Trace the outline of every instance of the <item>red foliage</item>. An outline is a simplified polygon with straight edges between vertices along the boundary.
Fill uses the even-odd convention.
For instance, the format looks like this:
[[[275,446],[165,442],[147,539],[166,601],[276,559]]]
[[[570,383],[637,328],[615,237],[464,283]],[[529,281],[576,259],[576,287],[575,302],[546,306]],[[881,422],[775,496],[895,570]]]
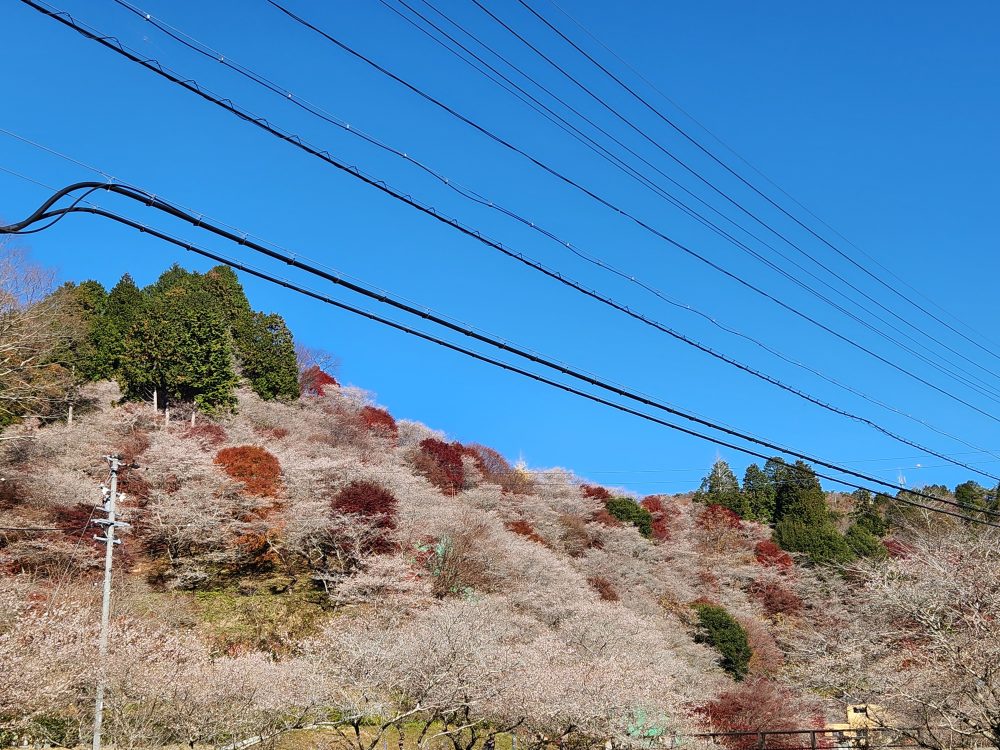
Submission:
[[[509,522],[505,524],[507,529],[534,542],[545,545],[545,541],[534,529],[529,522],[523,519]]]
[[[644,498],[639,504],[651,513],[664,513],[668,511],[664,503],[662,497],[657,495],[651,495]]]
[[[597,591],[601,600],[606,601],[619,601],[620,597],[612,582],[602,576],[594,576],[587,579],[589,584]]]
[[[775,581],[758,581],[750,586],[750,592],[758,602],[760,602],[767,614],[772,617],[779,614],[786,615],[795,615],[801,612],[803,605],[801,598],[795,593]]]
[[[779,547],[776,543],[771,540],[764,540],[757,543],[755,550],[755,556],[758,563],[766,567],[774,567],[784,570],[790,569],[793,565],[793,561],[790,555]]]
[[[226,442],[227,436],[225,429],[221,426],[213,423],[203,422],[190,427],[183,433],[183,437],[190,439],[195,439],[205,448],[217,448]]]
[[[602,507],[592,515],[590,521],[606,526],[613,527],[618,527],[622,526],[622,522],[610,514],[606,508]]]
[[[268,427],[256,427],[255,432],[262,437],[273,439],[281,439],[285,437],[289,434],[289,430],[285,428],[275,427],[272,428]]]
[[[910,546],[896,539],[888,539],[883,542],[890,557],[895,558],[908,558],[913,551]]]
[[[706,507],[699,517],[697,523],[700,528],[710,531],[719,531],[727,529],[737,529],[741,528],[741,519],[739,515],[733,511],[718,504],[711,504]]]
[[[302,372],[299,379],[300,389],[300,395],[308,397],[324,396],[326,387],[340,387],[339,382],[333,377],[324,371],[317,365],[313,365]]]
[[[52,525],[61,529],[61,533],[68,539],[75,543],[80,539],[95,551],[101,546],[92,538],[102,530],[90,522],[95,518],[103,518],[105,514],[95,509],[95,507],[84,503],[79,503],[72,506],[59,506],[52,509],[53,521]]]
[[[714,732],[756,732],[766,730],[787,730],[810,726],[820,729],[824,725],[812,707],[790,689],[761,677],[749,679],[735,687],[725,691],[696,711],[706,722]],[[766,736],[767,748],[798,748],[810,745],[810,735],[775,734]],[[716,740],[732,750],[751,750],[758,747],[760,736],[753,734],[732,736],[719,736]],[[817,733],[817,747],[830,747],[830,739]]]
[[[594,485],[585,484],[581,485],[581,490],[584,496],[585,497],[599,500],[603,502],[612,499],[612,494],[606,488]]]
[[[248,445],[221,449],[216,456],[215,462],[232,478],[244,484],[245,491],[252,495],[267,497],[276,497],[280,488],[281,468],[277,458],[265,449],[257,446]]]
[[[331,500],[331,509],[338,512],[361,516],[371,523],[380,533],[379,538],[371,546],[371,551],[381,553],[389,552],[392,547],[388,532],[396,528],[396,519],[398,503],[393,494],[376,483],[368,481],[355,481],[340,490]]]
[[[671,531],[669,527],[669,519],[673,514],[672,509],[668,509],[660,496],[651,495],[643,499],[639,505],[649,511],[652,517],[652,528],[651,539],[658,541],[668,541],[671,537]]]
[[[395,420],[388,411],[380,408],[369,406],[365,406],[360,410],[359,417],[366,427],[371,431],[393,440],[398,439],[398,428]]]
[[[453,495],[460,491],[464,483],[463,446],[457,442],[449,443],[433,438],[427,438],[420,442],[420,456],[423,460],[418,462],[417,468],[425,477],[446,494]]]

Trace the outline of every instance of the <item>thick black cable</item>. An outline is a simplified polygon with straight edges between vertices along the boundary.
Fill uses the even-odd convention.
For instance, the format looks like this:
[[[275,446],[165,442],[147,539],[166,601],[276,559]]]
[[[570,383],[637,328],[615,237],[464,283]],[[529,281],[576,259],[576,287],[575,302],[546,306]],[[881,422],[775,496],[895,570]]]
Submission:
[[[1000,360],[1000,355],[984,346],[955,328],[882,279],[813,229],[756,186],[649,102],[637,92],[573,41],[525,0],[517,0],[520,4],[562,39],[613,80],[646,108],[713,161],[796,224],[884,288],[993,357]],[[829,272],[833,272],[766,223],[681,161],[674,159],[683,167],[734,205],[811,259]],[[976,364],[924,331],[904,317],[897,314],[847,281],[840,279],[853,289],[915,330],[923,333],[950,351]],[[478,0],[471,1],[495,18]],[[612,112],[617,114],[617,110],[595,97]],[[576,81],[570,74],[563,71],[571,80]],[[659,143],[655,140],[646,136],[651,143]],[[583,88],[590,93],[589,89],[578,83]]]
[[[1000,394],[996,387],[939,354],[907,332],[874,312],[869,312],[876,320],[944,362],[933,361],[891,337],[828,296],[820,292],[761,254],[642,174],[543,103],[403,0],[396,1],[490,71],[470,61],[384,0],[378,0],[381,4],[448,51],[561,128],[617,168],[663,199],[786,279],[894,345],[903,349],[932,367],[993,400]],[[804,273],[837,294],[843,293],[828,282],[744,226],[737,223],[651,162],[528,74],[433,5],[429,0],[421,0],[429,7],[569,110],[683,192]],[[968,361],[993,377],[997,377],[994,372],[952,350],[953,354]],[[537,225],[499,208],[508,215],[540,231]],[[951,367],[976,381],[977,385],[953,372]],[[824,267],[832,276],[837,274]],[[114,0],[122,5],[124,0]]]
[[[554,169],[430,95],[286,8],[274,0],[265,0],[270,4],[300,24],[318,34],[343,50],[399,83],[427,101],[442,109],[502,146],[519,154],[544,171],[585,194],[589,197],[693,257],[705,263],[740,284],[758,293],[785,309],[826,331],[840,340],[936,390],[948,395],[996,422],[995,417],[930,383],[924,379],[893,363],[870,349],[839,333],[824,324],[794,308],[665,234],[646,222]],[[873,330],[891,342],[974,389],[977,387],[965,381],[877,330]],[[34,0],[20,0],[34,6]],[[992,400],[997,400],[986,394],[978,391]],[[864,326],[868,323],[859,320]]]
[[[48,199],[27,219],[0,228],[0,234],[15,234],[38,222],[67,213],[89,213],[109,218],[180,246],[193,247],[187,243],[134,221],[96,207],[77,206],[61,209],[51,208],[63,197],[78,189],[97,187],[132,199],[218,236],[374,300],[429,321],[455,332],[489,345],[611,393],[736,438],[869,482],[895,490],[897,486],[878,478],[825,461],[687,412],[584,373],[512,344],[444,319],[425,308],[418,308],[398,300],[383,292],[377,292],[299,260],[293,256],[277,252],[254,241],[208,222],[203,217],[187,213],[152,194],[129,186],[91,182],[72,185],[59,191]],[[662,420],[657,420],[665,425],[765,459],[769,457]],[[910,494],[948,505],[966,508],[958,503],[913,490]],[[579,394],[584,394],[564,384],[558,384],[562,389]],[[984,514],[1000,517],[1000,511],[982,510]],[[615,407],[637,414],[644,414],[618,404]],[[869,489],[849,482],[841,482],[849,486]],[[836,482],[841,480],[825,475],[818,475]],[[215,257],[199,249],[207,257]],[[600,397],[587,394],[592,400]],[[602,403],[615,404],[602,399]],[[552,385],[557,383],[543,379]],[[658,419],[646,414],[649,419]]]
[[[887,437],[995,481],[1000,482],[1000,476],[925,446],[895,432],[869,419],[820,400],[807,393],[753,368],[654,321],[616,302],[532,261],[525,259],[532,267],[586,295],[697,349],[768,383],[831,412],[866,425]],[[127,185],[112,185],[94,182],[74,185],[57,192],[39,211],[44,211],[64,196],[85,188],[84,198],[99,189],[105,189],[167,211],[175,217],[195,224],[195,218],[174,205],[153,197],[154,203],[149,203],[150,193]],[[196,225],[215,232],[214,225],[199,217]],[[321,270],[300,262],[300,268]],[[231,232],[226,235],[229,240],[239,236]],[[73,205],[77,205],[83,198],[78,198]],[[250,244],[245,237],[241,244]],[[24,231],[12,225],[20,233]],[[60,214],[56,221],[66,214]],[[278,253],[271,256],[278,258]]]
[[[410,196],[396,190],[382,181],[336,159],[327,152],[309,144],[296,135],[288,133],[234,104],[231,100],[219,98],[201,87],[194,81],[179,78],[155,60],[145,59],[129,51],[116,39],[99,35],[81,26],[68,14],[43,7],[33,0],[20,0],[25,4],[96,42],[206,100],[228,111],[244,121],[258,127],[348,174],[476,240],[538,270],[563,283],[568,282],[561,274],[535,265],[520,253],[484,236],[478,231],[440,213],[432,207],[419,203]],[[699,255],[689,248],[643,223],[642,225],[678,248],[703,260],[740,283],[756,291],[793,313],[811,322],[845,342],[869,354],[890,367],[990,419],[1000,423],[1000,418],[932,383],[828,327]],[[274,0],[267,1],[277,6]]]
[[[805,257],[864,298],[915,331],[924,335],[948,351],[996,378],[996,372],[973,360],[903,317],[820,261],[780,231],[750,210],[728,193],[717,186],[667,148],[636,125],[551,58],[478,0],[470,0],[497,23],[553,67],[609,112],[674,162],[748,217],[752,219]],[[522,0],[520,4],[527,6]]]
[[[367,311],[339,301],[199,247],[117,214],[97,207],[79,206],[39,213],[36,220],[71,213],[87,213],[107,218],[169,243],[287,289],[301,294],[475,359],[594,402],[692,436],[766,461],[773,456],[696,431],[517,367]],[[893,497],[859,484],[813,470],[814,476],[857,489],[864,489],[889,500],[930,512],[944,514],[971,523],[1000,528],[1000,524],[923,504],[901,497]],[[927,498],[935,502],[965,508],[960,504],[915,491],[906,491],[913,495]],[[774,450],[825,465],[824,463],[775,446]],[[495,347],[517,354],[516,349],[502,342],[494,342]],[[705,422],[709,427],[740,437],[737,432]],[[540,357],[528,355],[530,360],[552,367],[551,363]],[[573,376],[604,388],[598,380],[583,376]],[[772,445],[749,436],[748,441],[768,447]],[[832,468],[852,476],[858,473],[836,467]],[[895,489],[894,485],[875,479],[875,483]],[[477,337],[473,332],[459,330],[466,335]],[[991,511],[980,511],[984,514],[1000,515]],[[289,265],[298,265],[289,257]],[[0,233],[5,233],[8,227],[2,227]],[[561,366],[555,364],[554,369],[562,370]],[[566,374],[574,372],[566,368]],[[680,416],[690,417],[678,411]]]
[[[887,266],[832,226],[755,165],[678,103],[633,65],[604,42],[555,0],[549,0],[549,3],[596,43],[628,69],[674,108],[696,125],[746,166],[830,232],[869,260],[897,282],[905,287],[985,341],[1000,349],[1000,344],[944,308],[934,299],[913,286]]]
[[[773,355],[871,403],[917,423],[940,435],[974,448],[978,447],[959,437],[938,428],[908,413],[874,398],[776,350],[757,339],[721,323],[711,316],[689,305],[677,302],[643,281],[581,250],[547,229],[467,187],[462,186],[407,153],[374,137],[300,98],[284,87],[138,8],[126,0],[113,0],[120,6],[151,24],[167,36],[200,55],[214,60],[290,102],[312,115],[412,164],[469,200],[503,213],[565,248],[581,259],[644,289],[666,303],[700,316],[722,330],[742,338]],[[379,0],[383,5],[447,50],[551,120],[612,164],[646,184],[660,196],[740,245],[739,241],[674,198],[549,108],[413,8],[403,0],[397,1],[518,90],[512,90],[474,63],[467,60],[384,0]],[[605,131],[600,130],[679,187],[686,189]],[[447,20],[466,34],[472,36],[453,20]],[[422,1],[445,18],[428,0]],[[502,60],[517,71],[514,65],[494,52]],[[553,99],[558,97],[542,87]],[[576,114],[590,122],[583,114]]]

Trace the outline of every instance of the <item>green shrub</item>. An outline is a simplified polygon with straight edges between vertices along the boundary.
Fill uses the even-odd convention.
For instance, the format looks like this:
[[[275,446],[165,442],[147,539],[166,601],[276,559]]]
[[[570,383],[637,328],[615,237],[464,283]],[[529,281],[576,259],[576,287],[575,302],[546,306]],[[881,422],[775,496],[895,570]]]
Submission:
[[[850,562],[855,556],[847,541],[831,523],[810,524],[794,518],[785,518],[777,524],[774,531],[774,539],[784,550],[808,554],[812,562],[816,564],[843,563]]]
[[[742,681],[748,673],[748,667],[752,653],[745,630],[722,606],[704,603],[693,605],[699,616],[699,631],[696,637],[696,642],[709,644],[721,654],[720,666],[737,681]]]
[[[855,523],[846,532],[845,539],[851,550],[857,557],[881,559],[887,556],[887,549],[878,536],[860,523]]]
[[[622,522],[631,524],[637,528],[643,536],[649,538],[652,534],[653,518],[650,512],[628,497],[613,497],[605,502],[605,506],[610,515]]]

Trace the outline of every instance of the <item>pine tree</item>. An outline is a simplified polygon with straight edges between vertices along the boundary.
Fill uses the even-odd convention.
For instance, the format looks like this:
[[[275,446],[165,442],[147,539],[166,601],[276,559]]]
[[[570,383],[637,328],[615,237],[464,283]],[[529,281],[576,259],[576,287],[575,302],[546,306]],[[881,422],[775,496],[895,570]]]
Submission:
[[[987,490],[973,480],[969,480],[956,486],[954,492],[955,499],[962,507],[963,512],[973,515],[987,507]]]
[[[91,370],[94,379],[115,377],[120,364],[127,339],[146,314],[146,297],[139,289],[130,275],[126,273],[112,289],[105,300],[103,313],[94,332],[94,343],[96,351],[96,360]]]
[[[825,494],[812,468],[801,460],[790,466],[782,461],[773,459],[769,461],[776,486],[775,520],[774,539],[784,550],[807,553],[812,561],[818,564],[847,562],[854,558],[854,554],[844,537],[833,524],[832,516],[826,502]]]
[[[234,389],[238,379],[232,365],[233,353],[228,327],[207,294],[195,288],[172,268],[168,274],[180,283],[171,287],[158,283],[151,288],[144,318],[134,325],[125,340],[117,371],[118,380],[126,399],[147,399],[156,390],[165,403],[178,402],[193,402],[206,412],[235,405]]]
[[[729,465],[723,459],[717,459],[710,472],[702,481],[700,488],[695,494],[695,501],[723,506],[744,518],[749,516],[750,510],[746,499],[741,492],[738,480]]]
[[[298,371],[293,338],[282,317],[275,314],[266,315],[259,312],[253,312],[240,320],[234,327],[234,336],[239,356],[241,371],[255,392],[263,399],[293,399],[299,397]]]
[[[774,518],[776,498],[776,488],[773,482],[757,464],[751,464],[746,470],[744,477],[742,490],[749,514],[747,518],[769,524]]]

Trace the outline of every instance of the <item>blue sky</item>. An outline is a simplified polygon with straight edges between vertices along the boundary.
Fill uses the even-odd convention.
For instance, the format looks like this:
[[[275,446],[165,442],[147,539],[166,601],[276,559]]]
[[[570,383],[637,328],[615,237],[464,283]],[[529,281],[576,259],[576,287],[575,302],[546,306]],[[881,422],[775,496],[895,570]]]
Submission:
[[[652,92],[545,0],[531,3],[707,146],[816,226],[820,226],[714,139],[718,137],[929,301],[914,297],[988,349],[997,351],[995,206],[1000,195],[996,29],[1000,8],[985,1],[945,10],[932,2],[818,5],[788,2],[618,3],[560,0],[560,5],[650,79],[698,123]],[[901,471],[910,484],[958,483],[972,474],[797,399],[559,286],[157,78],[18,2],[0,6],[5,104],[0,125],[156,193],[460,320],[707,417],[894,481]],[[819,331],[598,205],[301,28],[260,0],[208,3],[149,1],[135,4],[336,115],[642,280],[846,384],[977,446],[1000,453],[999,425]],[[245,281],[253,305],[285,316],[299,340],[339,356],[341,379],[371,390],[398,417],[422,421],[459,440],[486,443],[535,467],[566,466],[594,480],[646,493],[692,489],[719,452],[715,447],[517,378],[253,280]],[[379,2],[319,3],[287,0],[288,6],[492,130],[789,304],[993,415],[998,402],[947,377],[774,273],[620,173],[410,27]],[[60,8],[443,211],[678,330],[820,397],[934,448],[998,473],[1000,460],[870,404],[582,261],[534,231],[463,199],[410,165],[316,119],[176,44],[113,2],[57,1]],[[999,360],[934,322],[864,275],[741,186],[533,20],[514,0],[487,4],[655,140],[872,297],[917,327],[911,331],[770,236],[768,244],[809,267],[835,288],[824,291],[863,320],[886,317],[946,362],[957,363],[996,389]],[[200,260],[92,217],[74,217],[25,241],[36,259],[69,280],[97,279],[110,286],[124,271],[147,283],[172,262],[205,269]],[[435,5],[695,193],[762,237],[767,234],[562,78],[467,0],[435,0]],[[81,169],[0,134],[0,165],[54,186],[94,177]],[[44,199],[45,190],[0,172],[0,216],[19,219]],[[99,201],[235,257],[245,252],[110,197]],[[842,248],[906,294],[915,293],[823,228]],[[724,449],[720,453],[742,471],[748,460]],[[977,365],[943,349],[923,334],[931,334]],[[817,283],[778,258],[796,277]]]

